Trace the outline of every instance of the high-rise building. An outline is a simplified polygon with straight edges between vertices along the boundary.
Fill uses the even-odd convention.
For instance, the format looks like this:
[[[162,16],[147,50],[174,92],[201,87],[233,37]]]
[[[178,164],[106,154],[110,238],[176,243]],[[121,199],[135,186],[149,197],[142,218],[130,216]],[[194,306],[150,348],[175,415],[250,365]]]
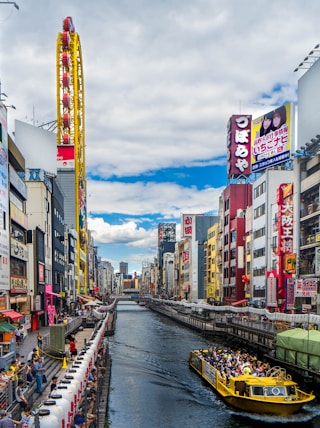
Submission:
[[[128,275],[128,263],[126,262],[121,261],[119,264],[119,270],[120,274],[124,275]]]

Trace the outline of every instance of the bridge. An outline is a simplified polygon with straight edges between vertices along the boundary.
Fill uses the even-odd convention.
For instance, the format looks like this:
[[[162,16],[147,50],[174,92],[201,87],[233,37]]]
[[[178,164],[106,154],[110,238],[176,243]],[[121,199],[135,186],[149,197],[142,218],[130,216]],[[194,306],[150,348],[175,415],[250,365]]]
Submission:
[[[122,291],[124,292],[120,295],[112,295],[111,294],[110,299],[112,302],[116,300],[119,301],[133,301],[137,302],[137,303],[142,301],[145,302],[150,300],[152,296],[145,294],[139,294],[139,290],[135,289],[127,289]]]

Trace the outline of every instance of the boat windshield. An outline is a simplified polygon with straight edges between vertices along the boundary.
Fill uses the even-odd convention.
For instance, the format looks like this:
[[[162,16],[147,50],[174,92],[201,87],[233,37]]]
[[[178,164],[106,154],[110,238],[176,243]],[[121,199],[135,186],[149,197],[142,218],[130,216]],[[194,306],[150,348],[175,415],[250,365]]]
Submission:
[[[272,386],[268,387],[258,386],[252,386],[252,395],[255,396],[288,396],[295,396],[296,394],[296,387],[293,385],[287,387],[283,386]]]
[[[284,386],[272,386],[268,387],[265,387],[265,395],[270,396],[286,396],[287,394],[286,387]]]

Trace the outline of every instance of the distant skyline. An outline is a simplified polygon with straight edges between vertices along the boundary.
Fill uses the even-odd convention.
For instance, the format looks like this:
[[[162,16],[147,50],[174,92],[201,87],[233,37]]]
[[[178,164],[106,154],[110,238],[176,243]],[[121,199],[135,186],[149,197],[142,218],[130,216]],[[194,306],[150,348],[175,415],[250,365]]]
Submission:
[[[0,4],[0,78],[2,98],[8,106],[14,105],[16,109],[8,108],[9,134],[14,135],[14,119],[38,126],[56,120],[56,40],[64,18],[71,15],[81,42],[85,89],[85,111],[88,225],[102,259],[110,262],[117,272],[121,261],[128,262],[129,273],[141,273],[142,262],[153,262],[157,254],[157,227],[160,222],[177,222],[177,240],[180,240],[180,214],[185,213],[217,213],[219,196],[227,184],[226,163],[226,128],[229,117],[234,114],[250,114],[255,118],[289,101],[297,103],[297,82],[305,70],[293,71],[319,41],[320,3],[297,0],[282,2],[274,0],[254,2],[250,0],[184,0],[137,0],[84,2],[77,0],[18,0],[19,11],[12,5]]]

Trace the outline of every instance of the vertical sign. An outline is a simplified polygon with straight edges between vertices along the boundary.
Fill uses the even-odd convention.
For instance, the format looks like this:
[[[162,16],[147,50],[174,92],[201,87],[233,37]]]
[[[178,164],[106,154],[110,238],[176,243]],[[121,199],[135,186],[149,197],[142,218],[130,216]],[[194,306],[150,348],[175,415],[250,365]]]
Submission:
[[[181,236],[182,238],[191,237],[192,235],[194,219],[195,216],[192,214],[182,214],[182,221]]]
[[[10,267],[9,262],[10,258],[9,239],[9,201],[8,186],[8,149],[7,126],[7,111],[5,106],[0,101],[0,289],[7,290],[10,288],[10,282],[9,278],[10,272]]]
[[[276,271],[272,270],[274,271],[271,271],[267,272],[267,306],[270,307],[277,307],[277,284]]]
[[[293,278],[289,277],[287,277],[286,280],[286,308],[287,310],[291,310],[295,309],[294,300],[295,302],[294,295],[295,281]]]
[[[278,187],[277,192],[278,216],[278,294],[277,298],[282,309],[286,308],[281,305],[285,304],[286,296],[285,279],[285,275],[284,271],[285,261],[284,259],[286,254],[292,254],[293,250],[293,185],[292,184],[282,184]]]
[[[228,122],[227,131],[227,166],[228,178],[246,175],[247,176],[251,174],[251,123],[252,117],[249,115],[232,115]]]
[[[316,275],[320,275],[320,247],[316,247],[315,250],[316,250],[315,253],[315,273]]]

